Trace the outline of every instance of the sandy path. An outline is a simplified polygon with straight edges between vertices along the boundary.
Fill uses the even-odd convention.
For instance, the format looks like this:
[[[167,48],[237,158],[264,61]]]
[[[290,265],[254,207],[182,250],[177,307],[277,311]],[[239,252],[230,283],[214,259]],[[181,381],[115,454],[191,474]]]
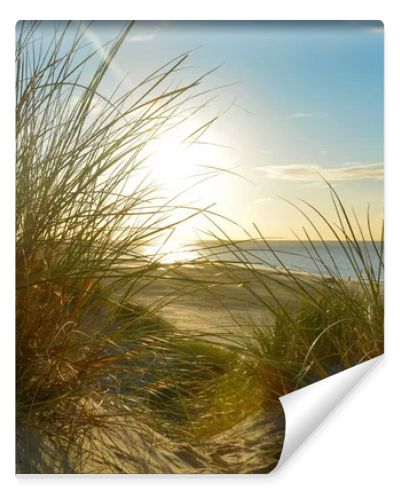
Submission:
[[[150,283],[137,296],[139,301],[144,305],[152,307],[156,304],[161,307],[160,312],[163,317],[177,327],[198,331],[227,332],[237,332],[241,330],[240,325],[272,323],[273,319],[272,315],[267,306],[274,306],[274,300],[268,290],[250,271],[234,266],[219,267],[219,265],[205,264],[196,266],[184,266],[176,270],[167,267],[159,269]],[[279,299],[284,302],[293,301],[293,295],[285,286],[288,282],[287,278],[278,276],[276,272],[260,271],[263,280],[273,291]]]

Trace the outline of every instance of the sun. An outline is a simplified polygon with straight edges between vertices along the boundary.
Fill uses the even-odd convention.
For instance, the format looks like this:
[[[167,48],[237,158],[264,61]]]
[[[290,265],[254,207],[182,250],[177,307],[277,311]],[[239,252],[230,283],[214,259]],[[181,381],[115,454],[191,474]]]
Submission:
[[[194,122],[181,124],[181,125],[151,142],[148,163],[151,179],[158,187],[172,195],[176,194],[176,187],[187,187],[187,194],[191,195],[196,194],[201,198],[207,198],[210,202],[210,194],[214,192],[217,184],[207,182],[207,178],[216,177],[217,170],[223,160],[220,149],[215,142],[195,141],[188,139],[191,133],[198,128],[198,124]],[[204,183],[205,187],[199,187]]]
[[[168,256],[164,258],[170,260],[188,260],[194,256],[188,251],[184,248],[199,237],[199,231],[205,230],[207,223],[207,217],[201,215],[198,211],[210,209],[215,206],[222,193],[222,169],[224,157],[215,137],[213,143],[202,141],[193,142],[186,139],[198,126],[195,122],[184,124],[159,138],[152,141],[147,163],[149,179],[166,203],[173,207],[170,215],[172,221],[187,220],[176,225],[173,236],[168,241]]]
[[[169,137],[164,137],[154,141],[153,146],[154,150],[149,160],[150,172],[150,176],[155,183],[162,189],[168,189],[171,193],[177,185],[189,180],[196,174],[196,164],[197,160],[194,151],[195,145],[186,144],[178,137],[172,135]]]

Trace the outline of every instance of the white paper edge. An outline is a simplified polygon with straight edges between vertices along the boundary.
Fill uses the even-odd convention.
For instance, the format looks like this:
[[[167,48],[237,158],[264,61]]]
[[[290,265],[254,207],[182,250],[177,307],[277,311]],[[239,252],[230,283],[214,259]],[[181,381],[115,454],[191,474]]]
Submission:
[[[285,414],[286,423],[284,443],[281,456],[277,466],[274,471],[278,471],[296,451],[302,444],[359,382],[371,370],[382,360],[383,355],[351,368],[347,369],[342,372],[315,383],[286,395],[280,398]]]

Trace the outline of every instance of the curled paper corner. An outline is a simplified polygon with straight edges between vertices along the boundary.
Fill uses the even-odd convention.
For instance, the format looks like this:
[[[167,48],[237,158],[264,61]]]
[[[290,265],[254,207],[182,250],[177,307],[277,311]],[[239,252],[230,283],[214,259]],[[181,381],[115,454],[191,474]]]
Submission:
[[[304,442],[325,419],[374,367],[383,360],[383,355],[381,355],[344,371],[279,398],[284,409],[286,425],[284,442],[282,452],[278,463],[273,472],[278,472],[289,459],[301,446]]]

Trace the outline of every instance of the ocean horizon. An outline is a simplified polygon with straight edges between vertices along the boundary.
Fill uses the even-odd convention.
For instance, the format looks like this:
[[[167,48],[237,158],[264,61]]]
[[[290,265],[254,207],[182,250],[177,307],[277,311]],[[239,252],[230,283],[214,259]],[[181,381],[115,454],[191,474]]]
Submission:
[[[347,251],[352,242],[326,241],[274,240],[266,242],[262,240],[246,240],[231,242],[223,242],[216,240],[208,240],[192,244],[168,253],[162,261],[166,263],[176,262],[197,263],[207,261],[220,262],[236,264],[249,264],[263,268],[281,270],[287,270],[325,276],[336,276],[345,279],[355,279],[363,277],[363,272],[362,258],[366,262],[374,277],[380,281],[384,280],[381,258],[379,256],[379,250],[384,243],[380,241],[367,241],[359,242],[359,246],[362,251],[362,255],[358,256]]]

